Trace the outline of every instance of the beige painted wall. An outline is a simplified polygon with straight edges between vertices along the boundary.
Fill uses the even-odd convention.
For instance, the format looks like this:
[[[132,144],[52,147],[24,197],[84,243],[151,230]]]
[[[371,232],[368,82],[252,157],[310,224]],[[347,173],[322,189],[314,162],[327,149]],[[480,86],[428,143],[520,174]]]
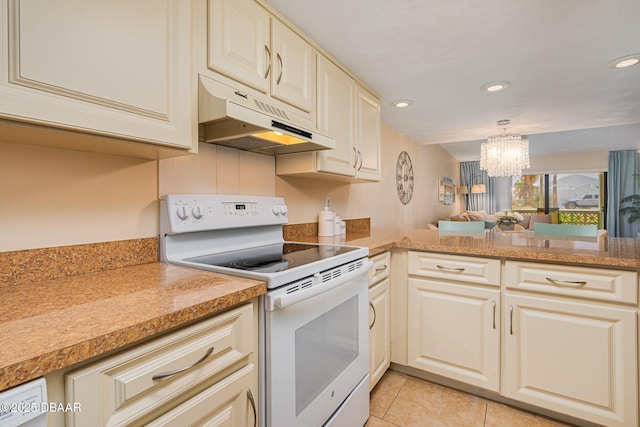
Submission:
[[[143,160],[103,154],[82,152],[0,142],[0,252],[38,248],[152,237],[158,235],[158,196],[169,193],[206,193],[275,194],[274,161],[271,157],[205,144],[200,147],[200,154],[158,161]]]
[[[276,195],[285,197],[289,206],[290,223],[316,222],[326,194],[332,194],[334,210],[345,218],[371,217],[374,227],[425,227],[428,222],[459,210],[458,204],[447,206],[437,203],[436,180],[446,175],[457,181],[459,164],[439,147],[418,145],[386,126],[382,126],[382,181],[377,183],[349,184],[307,179],[283,179],[275,176],[275,158],[202,143],[198,155],[153,161],[95,153],[88,153],[11,143],[0,140],[0,251],[8,251],[149,237],[156,237],[158,228],[158,196],[170,193],[200,193]],[[414,197],[405,207],[398,199],[395,187],[395,163],[401,150],[409,152],[413,161],[415,180]]]
[[[601,152],[589,152],[565,154],[549,156],[539,156],[530,158],[530,168],[525,171],[526,174],[547,173],[562,173],[581,172],[606,171],[608,168],[608,163],[609,151],[603,151]]]
[[[157,162],[102,154],[88,153],[0,142],[0,251],[6,251],[148,237],[157,235]]]
[[[353,218],[370,217],[372,227],[414,227],[425,228],[426,224],[440,217],[459,212],[459,204],[445,206],[437,202],[437,179],[446,176],[452,178],[457,183],[459,175],[459,163],[445,151],[435,146],[418,146],[406,137],[383,124],[381,129],[382,151],[382,178],[381,182],[350,184],[304,178],[276,177],[276,194],[286,199],[289,209],[289,223],[316,222],[318,213],[324,206],[325,195],[332,195],[332,210],[343,218]],[[402,205],[398,198],[395,183],[395,168],[398,155],[403,150],[410,154],[414,170],[414,196],[408,205]]]

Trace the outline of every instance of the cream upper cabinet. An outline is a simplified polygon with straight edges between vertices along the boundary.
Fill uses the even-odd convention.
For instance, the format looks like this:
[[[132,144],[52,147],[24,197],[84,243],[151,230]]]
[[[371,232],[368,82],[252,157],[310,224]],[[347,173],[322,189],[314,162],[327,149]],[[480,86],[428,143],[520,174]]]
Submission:
[[[220,73],[304,111],[310,113],[314,111],[315,95],[315,49],[307,41],[253,0],[209,0],[209,11],[208,68]]]
[[[318,54],[317,63],[317,126],[319,131],[335,138],[336,148],[332,150],[279,156],[276,162],[276,174],[281,175],[294,175],[348,181],[380,181],[380,107],[379,98],[359,84],[346,72],[323,55]]]
[[[0,72],[0,117],[35,124],[172,147],[191,149],[195,143],[193,136],[195,124],[192,120],[192,100],[190,3],[179,0],[142,0],[134,2],[119,0],[100,1],[64,0],[49,2],[34,0],[0,0],[0,14],[3,30],[0,34],[1,65]]]
[[[270,89],[271,63],[271,37],[270,32],[271,16],[265,9],[253,0],[211,0],[209,4],[208,66],[212,69],[259,90],[264,93],[268,93]]]
[[[603,425],[637,427],[638,421],[636,310],[524,295],[507,293],[505,299],[505,314],[506,396],[515,399]]]
[[[306,111],[311,112],[315,101],[315,50],[310,44],[279,20],[272,19],[272,47],[273,51],[271,80],[272,96]]]
[[[369,339],[370,361],[369,365],[370,383],[370,390],[375,386],[390,366],[390,348],[391,344],[390,333],[390,281],[389,277],[390,273],[390,255],[388,251],[370,258],[374,263],[374,269],[371,270],[369,284],[370,284],[369,293],[369,316],[370,320],[369,327]]]
[[[334,137],[336,142],[335,149],[316,153],[317,159],[318,171],[350,176],[354,175],[355,169],[356,153],[354,149],[355,130],[356,83],[350,76],[337,66],[322,55],[318,55],[317,70],[317,97],[318,101],[317,116],[317,125],[320,132]]]
[[[381,179],[380,162],[380,100],[375,96],[360,86],[358,86],[356,93],[356,140],[355,149],[359,162],[356,166],[356,177],[365,180],[377,181]]]

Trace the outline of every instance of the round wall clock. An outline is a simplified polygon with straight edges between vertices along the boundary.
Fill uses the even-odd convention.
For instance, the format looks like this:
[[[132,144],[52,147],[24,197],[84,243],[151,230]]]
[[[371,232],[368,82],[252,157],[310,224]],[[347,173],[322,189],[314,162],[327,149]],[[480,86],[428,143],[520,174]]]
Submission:
[[[412,163],[409,155],[406,151],[402,151],[398,157],[396,168],[396,183],[398,196],[402,204],[406,205],[409,203],[412,197],[414,184],[414,180]]]

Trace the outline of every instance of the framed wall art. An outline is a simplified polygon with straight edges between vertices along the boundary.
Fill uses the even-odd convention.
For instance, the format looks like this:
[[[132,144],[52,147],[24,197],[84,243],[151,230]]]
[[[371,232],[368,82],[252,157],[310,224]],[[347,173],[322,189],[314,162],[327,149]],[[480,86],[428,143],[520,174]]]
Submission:
[[[444,178],[438,181],[438,202],[448,205],[455,203],[455,197],[456,189],[451,178],[444,177]]]

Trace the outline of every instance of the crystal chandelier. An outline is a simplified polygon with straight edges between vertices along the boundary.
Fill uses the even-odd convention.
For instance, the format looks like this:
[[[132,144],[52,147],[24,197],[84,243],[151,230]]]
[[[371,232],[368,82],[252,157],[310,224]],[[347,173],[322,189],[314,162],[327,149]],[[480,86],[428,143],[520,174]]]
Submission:
[[[482,144],[481,149],[480,170],[486,170],[489,177],[497,177],[518,176],[522,174],[522,170],[530,166],[529,159],[529,143],[527,139],[518,134],[507,134],[504,127],[504,133],[500,135],[490,136],[486,142]],[[497,122],[499,126],[505,126],[509,124],[510,120],[501,120]]]

